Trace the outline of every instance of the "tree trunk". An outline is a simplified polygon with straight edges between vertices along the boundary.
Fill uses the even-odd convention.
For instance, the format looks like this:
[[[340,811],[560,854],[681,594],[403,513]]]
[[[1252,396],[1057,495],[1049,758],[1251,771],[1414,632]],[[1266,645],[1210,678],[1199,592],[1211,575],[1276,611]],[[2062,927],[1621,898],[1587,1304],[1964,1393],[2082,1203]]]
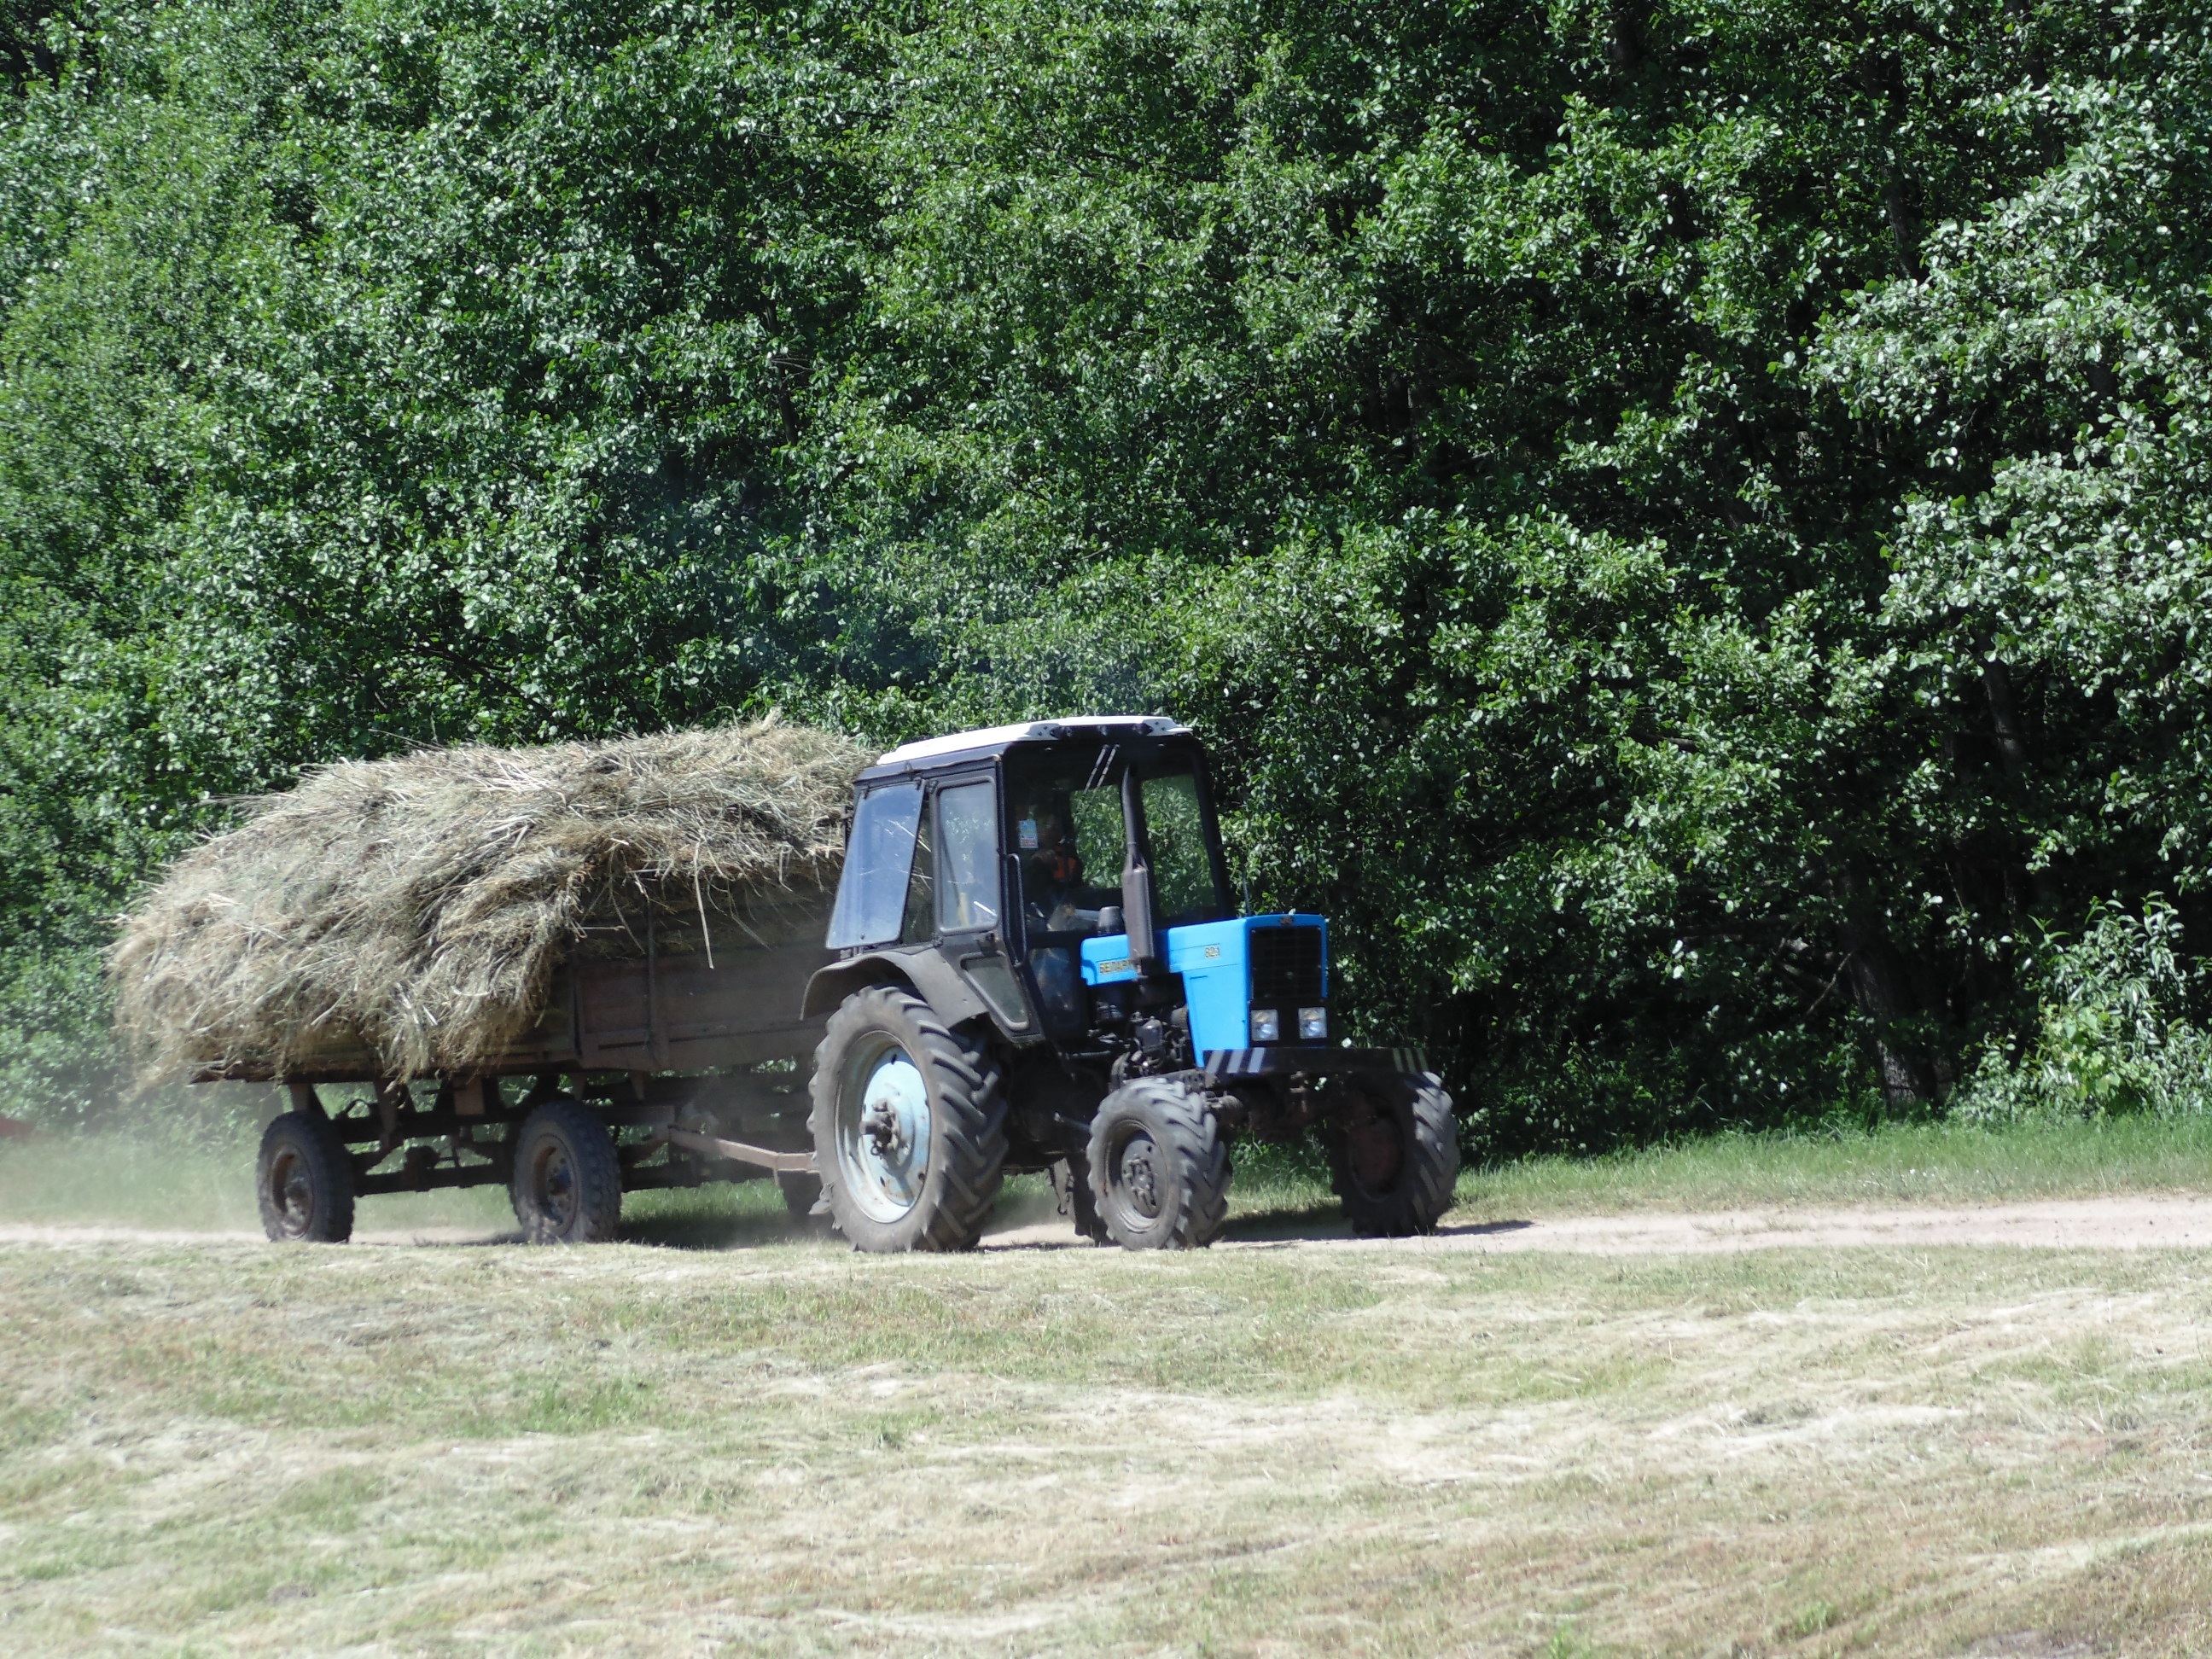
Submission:
[[[1856,1006],[1874,1024],[1875,1056],[1885,1103],[1893,1112],[1924,1109],[1934,1097],[1932,1076],[1927,1060],[1899,1039],[1897,1027],[1917,1011],[1917,1003],[1905,963],[1892,945],[1876,931],[1862,921],[1850,921],[1844,925],[1841,941],[1847,954],[1844,969]]]

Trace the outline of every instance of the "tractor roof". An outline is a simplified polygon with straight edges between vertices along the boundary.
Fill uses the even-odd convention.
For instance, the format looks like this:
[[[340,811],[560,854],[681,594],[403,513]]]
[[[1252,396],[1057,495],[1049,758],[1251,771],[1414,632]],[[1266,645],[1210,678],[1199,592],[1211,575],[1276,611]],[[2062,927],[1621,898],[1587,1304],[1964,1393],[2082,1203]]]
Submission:
[[[1168,716],[1082,715],[1052,720],[1012,724],[951,734],[902,745],[881,756],[875,767],[925,764],[959,757],[997,755],[1018,744],[1104,738],[1158,738],[1188,734],[1188,728]]]

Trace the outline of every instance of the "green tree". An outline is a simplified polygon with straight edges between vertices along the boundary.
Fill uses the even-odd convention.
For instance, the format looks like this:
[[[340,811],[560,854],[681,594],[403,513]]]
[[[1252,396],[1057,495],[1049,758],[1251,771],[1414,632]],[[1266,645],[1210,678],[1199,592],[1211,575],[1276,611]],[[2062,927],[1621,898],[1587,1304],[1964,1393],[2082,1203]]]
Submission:
[[[15,927],[19,1048],[83,994],[102,916],[222,803],[333,756],[656,725],[775,704],[880,737],[1091,704],[1175,708],[1216,743],[1255,898],[1331,912],[1359,1021],[1433,1045],[1490,1149],[1583,1145],[1833,1109],[1933,1110],[1972,1057],[2042,1030],[2050,980],[2027,944],[2169,894],[2179,960],[2203,948],[2207,25],[2185,7],[2024,0],[1706,4],[1002,0],[952,7],[764,7],[719,0],[265,0],[40,3],[5,14],[0,156],[0,893]]]

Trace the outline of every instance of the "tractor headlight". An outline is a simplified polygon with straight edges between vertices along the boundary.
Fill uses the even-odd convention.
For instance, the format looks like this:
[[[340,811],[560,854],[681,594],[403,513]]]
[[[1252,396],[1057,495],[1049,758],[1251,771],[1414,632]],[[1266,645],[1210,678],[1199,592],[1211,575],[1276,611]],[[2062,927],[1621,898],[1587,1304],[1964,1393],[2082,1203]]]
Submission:
[[[1312,1040],[1326,1039],[1328,1033],[1327,1011],[1324,1006],[1303,1007],[1298,1010],[1298,1034],[1301,1039]]]
[[[1255,1009],[1251,1010],[1249,1019],[1251,1040],[1255,1042],[1273,1042],[1279,1040],[1281,1033],[1280,1016],[1276,1009]]]

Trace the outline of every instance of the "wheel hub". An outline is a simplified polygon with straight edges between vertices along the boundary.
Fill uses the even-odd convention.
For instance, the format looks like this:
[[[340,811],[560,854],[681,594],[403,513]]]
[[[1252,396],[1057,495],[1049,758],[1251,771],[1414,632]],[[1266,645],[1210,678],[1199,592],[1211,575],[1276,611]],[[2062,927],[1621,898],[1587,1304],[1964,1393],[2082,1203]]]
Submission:
[[[1155,1164],[1158,1151],[1150,1137],[1139,1133],[1124,1145],[1120,1156],[1120,1184],[1131,1207],[1148,1219],[1156,1218],[1161,1212]]]
[[[895,1163],[903,1155],[908,1145],[904,1125],[898,1111],[888,1098],[878,1098],[869,1104],[863,1116],[861,1127],[877,1160],[886,1163]]]
[[[847,1097],[853,1103],[841,1111],[839,1158],[845,1188],[863,1211],[877,1221],[896,1221],[920,1200],[928,1176],[932,1111],[923,1073],[901,1048],[892,1047],[880,1052],[860,1069],[857,1089]]]
[[[573,1218],[575,1203],[575,1176],[568,1160],[558,1146],[549,1150],[538,1162],[537,1188],[540,1211],[556,1230],[565,1230]]]
[[[313,1192],[302,1159],[289,1152],[279,1157],[270,1172],[270,1186],[283,1218],[283,1227],[288,1236],[299,1237],[305,1233],[313,1218]]]

